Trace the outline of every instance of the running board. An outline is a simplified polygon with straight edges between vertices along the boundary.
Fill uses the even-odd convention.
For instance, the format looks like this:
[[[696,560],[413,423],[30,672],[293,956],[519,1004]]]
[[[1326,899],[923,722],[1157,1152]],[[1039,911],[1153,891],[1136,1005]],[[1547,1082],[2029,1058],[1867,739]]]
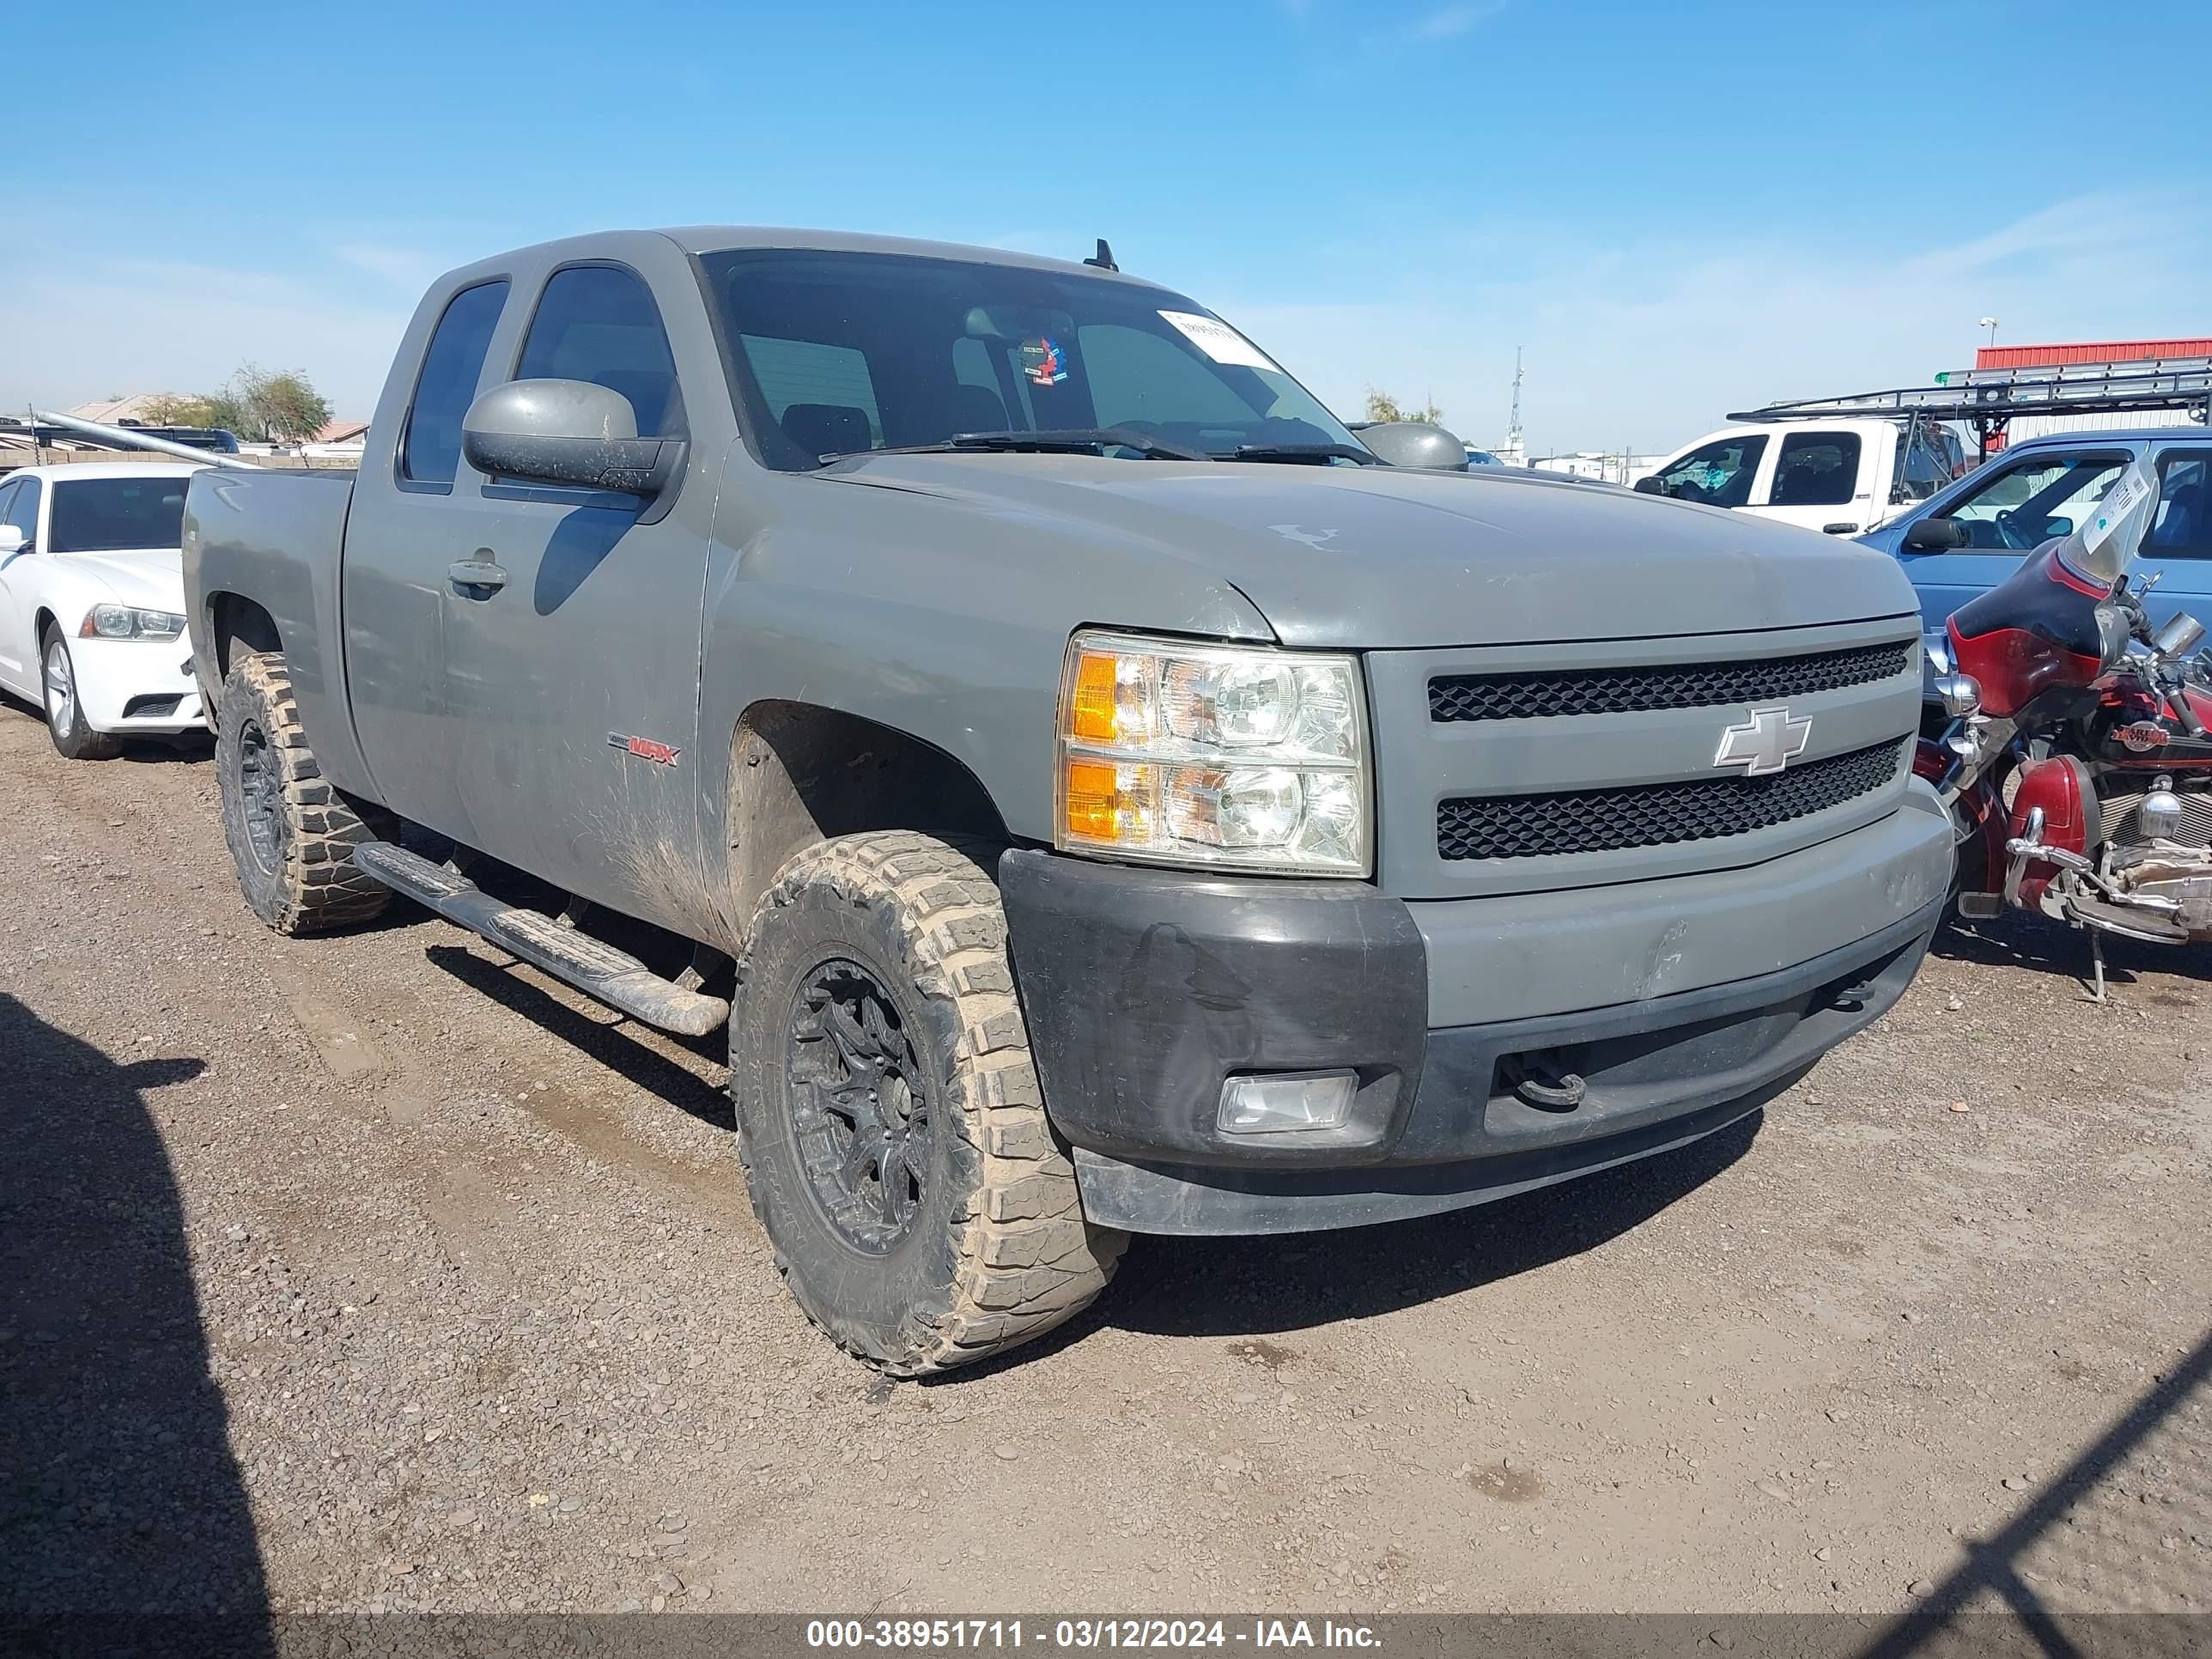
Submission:
[[[372,842],[356,845],[351,855],[356,866],[374,880],[630,1017],[658,1028],[692,1037],[708,1035],[726,1025],[730,1012],[726,1000],[684,988],[653,972],[638,959],[536,910],[510,906],[488,896],[466,878],[392,843]]]

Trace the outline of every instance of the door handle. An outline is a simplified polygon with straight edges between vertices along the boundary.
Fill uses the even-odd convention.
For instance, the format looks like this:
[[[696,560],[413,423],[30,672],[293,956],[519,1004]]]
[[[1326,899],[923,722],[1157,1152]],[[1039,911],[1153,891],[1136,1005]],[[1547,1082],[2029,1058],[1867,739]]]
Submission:
[[[498,564],[489,560],[472,560],[453,562],[448,568],[449,580],[463,597],[478,600],[488,599],[505,586],[508,579],[507,572]]]

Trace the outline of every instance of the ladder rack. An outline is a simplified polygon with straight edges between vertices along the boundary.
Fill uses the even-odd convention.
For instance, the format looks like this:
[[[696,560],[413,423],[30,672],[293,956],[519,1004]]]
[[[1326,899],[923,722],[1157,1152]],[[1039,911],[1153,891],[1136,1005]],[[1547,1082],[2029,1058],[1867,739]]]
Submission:
[[[1938,376],[1936,385],[1774,404],[1760,409],[1729,414],[1730,422],[1757,422],[1850,417],[1899,418],[1972,422],[1985,441],[2016,415],[2099,414],[2170,410],[2190,410],[2199,422],[2212,420],[2212,356],[2061,365],[2025,368],[1955,370]]]

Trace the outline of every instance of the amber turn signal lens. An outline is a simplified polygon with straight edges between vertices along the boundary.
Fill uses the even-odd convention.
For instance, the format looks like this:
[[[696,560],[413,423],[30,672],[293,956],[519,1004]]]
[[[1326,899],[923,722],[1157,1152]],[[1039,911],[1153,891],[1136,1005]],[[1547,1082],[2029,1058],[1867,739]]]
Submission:
[[[1112,743],[1117,736],[1116,703],[1117,660],[1114,655],[1087,651],[1081,653],[1078,665],[1071,715],[1070,735],[1080,740]]]
[[[1119,769],[1113,763],[1072,760],[1067,763],[1065,796],[1065,819],[1067,834],[1093,841],[1111,841],[1116,838],[1120,815]]]

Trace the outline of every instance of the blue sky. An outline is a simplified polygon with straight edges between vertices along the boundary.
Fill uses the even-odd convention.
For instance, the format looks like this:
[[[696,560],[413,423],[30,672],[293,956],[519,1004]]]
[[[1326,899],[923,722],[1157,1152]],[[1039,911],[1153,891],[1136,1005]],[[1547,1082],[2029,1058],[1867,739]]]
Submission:
[[[215,386],[240,361],[306,370],[343,413],[366,416],[418,289],[438,270],[517,243],[606,226],[730,222],[883,230],[1080,257],[1104,234],[1125,268],[1188,292],[1244,329],[1342,413],[1371,385],[1436,400],[1471,441],[1500,434],[1516,345],[1528,353],[1524,416],[1532,448],[1672,447],[1750,403],[1906,383],[1971,361],[1980,316],[1998,316],[2001,341],[2212,334],[2212,182],[2199,75],[2164,76],[2161,40],[2191,64],[2202,57],[2203,0],[2088,12],[2043,0],[1652,6],[1531,0],[1205,0],[1180,5],[605,4],[185,7],[85,3],[10,17],[9,120],[0,195],[11,234],[0,282],[0,405]]]

